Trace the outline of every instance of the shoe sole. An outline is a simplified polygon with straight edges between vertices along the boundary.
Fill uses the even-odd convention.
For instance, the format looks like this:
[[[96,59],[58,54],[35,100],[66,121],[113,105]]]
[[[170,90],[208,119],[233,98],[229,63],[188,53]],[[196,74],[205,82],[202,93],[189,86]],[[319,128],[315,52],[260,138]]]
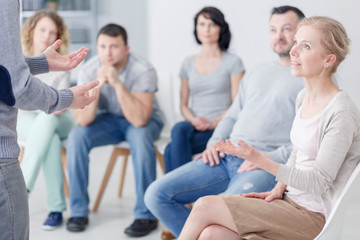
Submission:
[[[61,222],[60,224],[56,226],[42,225],[42,229],[47,231],[51,231],[56,229],[60,227],[62,224]]]
[[[71,232],[81,232],[85,230],[87,228],[75,228],[67,227],[67,230]]]
[[[150,230],[145,233],[130,233],[124,232],[125,234],[131,237],[139,237],[148,235],[149,233],[157,228],[157,226],[152,227],[154,228],[148,229]]]

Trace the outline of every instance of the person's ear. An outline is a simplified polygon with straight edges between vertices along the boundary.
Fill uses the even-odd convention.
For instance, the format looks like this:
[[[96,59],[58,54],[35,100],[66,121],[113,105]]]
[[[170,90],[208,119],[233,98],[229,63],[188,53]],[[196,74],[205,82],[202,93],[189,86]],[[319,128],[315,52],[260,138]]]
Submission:
[[[327,68],[332,67],[336,60],[336,55],[332,54],[330,54],[326,57],[324,65],[324,68]]]

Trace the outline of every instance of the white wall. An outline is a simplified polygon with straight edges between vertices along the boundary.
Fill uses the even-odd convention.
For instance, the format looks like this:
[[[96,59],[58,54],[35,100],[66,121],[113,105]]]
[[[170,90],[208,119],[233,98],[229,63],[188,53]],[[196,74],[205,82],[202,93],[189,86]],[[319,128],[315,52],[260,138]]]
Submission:
[[[338,70],[337,79],[341,88],[348,92],[359,108],[360,106],[360,30],[358,26],[360,22],[359,5],[358,1],[352,0],[283,0],[194,0],[148,0],[147,7],[147,55],[152,64],[160,71],[168,71],[177,76],[183,59],[187,56],[197,53],[200,48],[196,43],[193,34],[193,17],[203,6],[216,6],[224,13],[229,24],[233,36],[229,50],[241,57],[244,62],[246,69],[250,69],[255,65],[261,62],[278,59],[271,49],[268,40],[268,21],[272,7],[288,4],[300,8],[306,16],[321,15],[332,17],[340,21],[345,27],[352,41],[351,48],[351,53]]]
[[[147,57],[147,45],[146,41],[147,35],[147,0],[97,0],[97,15],[98,19],[97,26],[97,31],[103,26],[109,23],[115,23],[120,25],[124,27],[127,31],[128,37],[128,41],[131,51],[136,52],[139,56]]]

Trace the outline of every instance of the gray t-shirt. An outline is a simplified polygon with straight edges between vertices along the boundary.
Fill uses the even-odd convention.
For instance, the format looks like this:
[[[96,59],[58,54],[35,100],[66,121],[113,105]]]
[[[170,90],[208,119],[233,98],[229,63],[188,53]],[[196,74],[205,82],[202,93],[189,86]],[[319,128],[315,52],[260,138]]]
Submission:
[[[247,72],[241,82],[238,94],[227,113],[219,123],[207,145],[208,147],[220,139],[225,139],[229,138],[231,142],[237,146],[236,142],[240,139],[261,151],[269,154],[272,160],[281,163],[286,163],[292,149],[292,145],[290,139],[290,132],[295,114],[295,102],[297,94],[305,86],[302,78],[292,76],[290,66],[283,66],[276,62],[271,62],[258,65],[251,72]]]
[[[230,77],[244,71],[244,67],[240,58],[235,55],[225,52],[219,65],[216,70],[209,74],[198,74],[195,69],[194,62],[195,56],[192,56],[185,59],[182,65],[179,76],[182,78],[188,79],[189,87],[189,108],[195,116],[201,116],[206,118],[210,121],[217,117],[229,107],[232,103],[231,92],[231,84]]]
[[[127,62],[123,69],[118,73],[118,77],[130,92],[151,92],[155,93],[158,89],[157,84],[157,77],[156,72],[149,62],[134,55],[129,53]],[[124,117],[124,115],[114,89],[111,85],[105,83],[100,92],[100,98],[98,107],[99,113],[107,112],[116,115],[120,117]],[[78,84],[86,83],[96,79],[98,70],[102,65],[98,56],[94,56],[83,66],[79,72],[78,80]],[[164,119],[155,96],[154,95],[152,118],[160,123],[162,123]]]

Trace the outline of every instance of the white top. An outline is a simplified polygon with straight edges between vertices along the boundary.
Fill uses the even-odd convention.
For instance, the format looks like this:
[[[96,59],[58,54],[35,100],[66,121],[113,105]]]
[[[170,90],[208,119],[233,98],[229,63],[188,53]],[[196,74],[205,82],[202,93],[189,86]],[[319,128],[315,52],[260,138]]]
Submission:
[[[320,121],[323,116],[326,109],[330,107],[333,103],[338,94],[336,94],[333,98],[323,110],[313,117],[309,119],[301,119],[302,105],[296,115],[294,120],[293,125],[291,132],[291,139],[293,146],[297,148],[296,156],[296,160],[295,167],[298,169],[311,171],[313,169],[318,152],[317,144],[319,139],[319,125]],[[299,205],[309,210],[314,212],[318,212],[324,214],[324,212],[321,201],[321,197],[297,189],[287,185],[287,196],[293,201]]]

